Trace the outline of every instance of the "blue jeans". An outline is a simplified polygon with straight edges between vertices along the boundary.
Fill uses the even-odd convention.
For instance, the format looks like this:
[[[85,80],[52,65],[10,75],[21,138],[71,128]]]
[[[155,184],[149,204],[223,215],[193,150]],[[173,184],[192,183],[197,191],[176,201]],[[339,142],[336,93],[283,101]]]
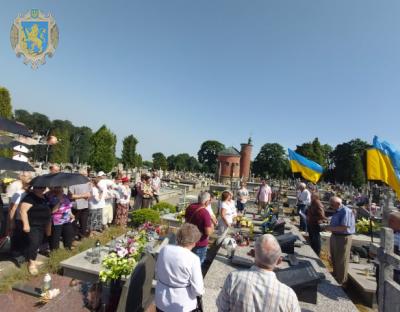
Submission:
[[[206,258],[207,252],[207,246],[203,247],[196,247],[192,249],[192,252],[196,254],[200,259],[201,266],[203,264]]]
[[[306,221],[305,216],[307,213],[307,206],[303,204],[298,204],[297,206],[298,210],[298,214],[300,217],[300,230],[303,231],[307,232],[307,225]]]

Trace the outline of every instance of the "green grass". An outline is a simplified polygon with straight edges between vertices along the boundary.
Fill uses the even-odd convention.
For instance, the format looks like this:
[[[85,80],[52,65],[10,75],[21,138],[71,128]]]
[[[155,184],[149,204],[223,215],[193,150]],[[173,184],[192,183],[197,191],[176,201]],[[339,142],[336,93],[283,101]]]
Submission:
[[[113,237],[117,237],[125,233],[128,230],[120,227],[111,227],[107,230],[95,237],[83,239],[74,250],[68,250],[61,248],[50,253],[49,259],[39,270],[39,276],[49,273],[60,274],[61,272],[61,268],[60,264],[62,261],[67,259],[94,246],[96,241],[99,240],[103,245],[110,241]],[[18,282],[21,283],[27,282],[33,278],[29,273],[26,265],[22,265],[20,269],[16,268],[4,275],[0,280],[0,293],[4,293],[11,290],[13,285]]]

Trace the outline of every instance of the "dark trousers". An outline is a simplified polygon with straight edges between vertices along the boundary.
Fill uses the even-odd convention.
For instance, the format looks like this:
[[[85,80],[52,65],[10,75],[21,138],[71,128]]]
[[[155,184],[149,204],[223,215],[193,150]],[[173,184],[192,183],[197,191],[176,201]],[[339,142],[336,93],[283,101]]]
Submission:
[[[74,223],[73,221],[74,227],[74,235],[80,236],[78,237],[80,238],[87,237],[89,233],[88,232],[88,223],[89,211],[88,207],[83,209],[78,209],[74,211],[75,219]]]
[[[158,202],[159,204],[159,195],[158,194],[154,194],[153,197],[157,204]]]
[[[318,256],[320,256],[321,247],[321,243],[320,228],[319,224],[307,224],[307,228],[308,230],[310,243],[311,247]]]
[[[15,227],[12,233],[11,238],[11,252],[14,254],[23,254],[26,250],[27,247],[29,243],[27,234],[23,231],[23,225],[21,220],[15,220]]]
[[[27,249],[27,254],[26,256],[27,260],[36,260],[39,246],[42,244],[45,233],[45,225],[39,226],[35,226],[35,225],[30,227],[30,232],[27,234],[29,243]]]
[[[302,231],[306,231],[307,233],[307,225],[306,220],[304,216],[307,212],[307,206],[303,204],[299,204],[297,205],[298,213],[299,217],[300,215],[300,230]],[[300,213],[301,211],[301,215]]]
[[[66,224],[58,225],[53,225],[52,228],[52,234],[50,238],[50,248],[51,250],[58,249],[61,237],[62,235],[64,248],[68,248],[69,249],[71,248],[74,234],[73,225],[72,223],[64,223]]]

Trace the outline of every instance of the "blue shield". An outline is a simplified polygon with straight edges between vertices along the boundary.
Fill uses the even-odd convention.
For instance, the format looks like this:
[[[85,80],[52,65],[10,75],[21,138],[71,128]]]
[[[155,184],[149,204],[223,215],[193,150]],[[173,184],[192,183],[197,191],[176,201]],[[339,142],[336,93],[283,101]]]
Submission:
[[[48,22],[44,21],[22,21],[21,25],[24,37],[22,39],[24,47],[29,54],[34,55],[38,55],[44,53],[47,49],[48,45],[49,31],[49,26]]]

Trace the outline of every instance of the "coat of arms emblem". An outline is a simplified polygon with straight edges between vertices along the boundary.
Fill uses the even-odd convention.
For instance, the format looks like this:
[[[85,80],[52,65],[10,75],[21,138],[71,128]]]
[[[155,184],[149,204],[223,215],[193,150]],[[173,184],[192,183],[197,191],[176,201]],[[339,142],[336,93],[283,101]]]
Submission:
[[[33,69],[37,68],[39,64],[44,64],[46,56],[52,57],[58,44],[59,36],[59,31],[54,19],[51,14],[45,15],[39,10],[33,9],[22,15],[20,14],[14,21],[11,30],[10,38],[12,47],[18,57],[24,56],[24,63],[28,65],[29,63]]]

